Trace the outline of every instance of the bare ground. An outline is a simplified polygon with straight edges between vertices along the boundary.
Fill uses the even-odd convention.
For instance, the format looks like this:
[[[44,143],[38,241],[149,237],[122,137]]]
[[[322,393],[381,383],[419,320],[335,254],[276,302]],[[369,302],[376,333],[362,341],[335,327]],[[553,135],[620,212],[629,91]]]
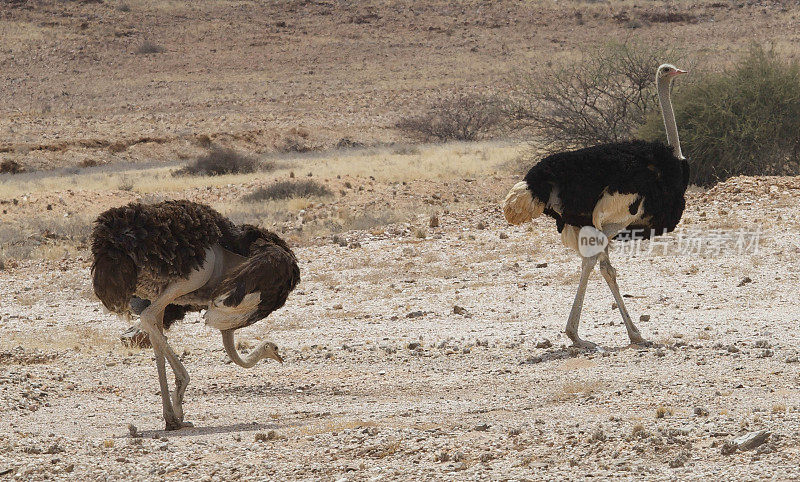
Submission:
[[[434,199],[446,186],[432,182],[412,182],[397,194],[399,201],[430,199],[439,214],[440,227],[429,228],[427,215],[379,228],[340,234],[348,248],[317,237],[296,248],[304,279],[283,310],[239,335],[244,342],[270,338],[281,347],[286,364],[264,363],[249,371],[227,363],[218,335],[192,316],[168,335],[192,375],[185,406],[194,428],[164,433],[151,351],[122,349],[116,338],[129,323],[104,313],[92,296],[86,255],[51,261],[26,261],[1,273],[3,338],[0,354],[1,471],[30,481],[48,478],[205,479],[566,479],[619,476],[639,479],[800,477],[800,362],[800,310],[796,302],[800,186],[796,178],[736,178],[707,191],[693,190],[682,229],[763,229],[758,253],[735,254],[733,249],[698,254],[615,256],[627,303],[644,334],[658,345],[649,349],[630,346],[610,295],[598,275],[591,280],[580,332],[604,348],[596,353],[570,351],[562,332],[577,280],[578,259],[561,247],[551,221],[540,219],[530,227],[508,228],[495,202],[514,178],[500,174],[479,180],[448,180],[447,189],[463,189],[470,202],[454,203]],[[769,429],[772,437],[756,450],[722,455],[723,444],[741,433]],[[142,438],[130,436],[128,424],[136,426]]]

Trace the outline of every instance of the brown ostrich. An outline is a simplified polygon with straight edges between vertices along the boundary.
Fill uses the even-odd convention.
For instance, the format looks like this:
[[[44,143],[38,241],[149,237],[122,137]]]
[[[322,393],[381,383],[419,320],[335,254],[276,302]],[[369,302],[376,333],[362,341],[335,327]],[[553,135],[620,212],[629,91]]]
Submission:
[[[265,342],[243,360],[235,347],[234,331],[257,322],[284,305],[288,295],[299,282],[299,269],[293,252],[283,240],[275,234],[251,225],[236,225],[208,206],[188,201],[167,201],[150,205],[135,203],[107,210],[97,218],[92,235],[92,278],[95,293],[108,309],[117,313],[140,312],[142,330],[146,332],[155,352],[166,430],[172,430],[192,425],[183,421],[183,396],[189,381],[189,374],[167,342],[163,331],[188,311],[206,310],[205,323],[220,330],[226,352],[233,362],[247,369],[266,357],[282,362],[275,343]],[[165,357],[175,376],[176,387],[171,399],[166,378]]]

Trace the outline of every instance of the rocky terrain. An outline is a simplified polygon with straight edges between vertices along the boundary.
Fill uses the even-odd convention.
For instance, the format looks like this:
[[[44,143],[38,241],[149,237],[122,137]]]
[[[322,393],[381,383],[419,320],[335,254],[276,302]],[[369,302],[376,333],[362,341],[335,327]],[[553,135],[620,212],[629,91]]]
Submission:
[[[654,347],[629,346],[621,320],[599,275],[591,279],[580,333],[603,348],[596,353],[571,350],[562,332],[577,280],[579,260],[561,246],[551,221],[544,219],[516,229],[505,224],[496,201],[515,177],[499,174],[478,179],[410,182],[396,193],[397,203],[432,206],[437,219],[411,214],[406,222],[310,238],[296,247],[304,280],[282,310],[238,335],[245,348],[267,338],[279,344],[286,363],[263,363],[248,371],[228,363],[218,336],[195,315],[170,330],[169,339],[192,375],[184,408],[196,427],[164,433],[152,351],[122,347],[117,337],[130,323],[105,313],[90,291],[87,252],[59,259],[22,261],[0,272],[2,339],[0,343],[0,474],[13,479],[149,479],[498,480],[577,479],[612,476],[641,479],[706,478],[800,478],[800,349],[800,310],[797,303],[800,182],[794,178],[736,178],[708,190],[693,189],[681,228],[658,248],[614,256],[629,309]],[[697,236],[696,232],[751,233],[761,227],[758,243],[712,245],[708,238],[694,253],[678,250],[681,236]],[[343,198],[356,210],[369,209],[371,196]],[[396,186],[375,181],[371,189],[384,196]],[[739,448],[733,441],[755,431],[756,440]],[[459,204],[439,194],[461,191]]]

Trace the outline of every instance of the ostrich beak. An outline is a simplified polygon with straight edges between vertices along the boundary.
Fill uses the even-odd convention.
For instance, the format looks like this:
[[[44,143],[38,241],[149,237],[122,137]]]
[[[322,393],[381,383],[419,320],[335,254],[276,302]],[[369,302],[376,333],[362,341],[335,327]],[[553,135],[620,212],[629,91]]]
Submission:
[[[277,361],[283,365],[284,361],[282,357],[278,354],[277,350],[269,350],[267,354],[267,357],[271,358]]]
[[[676,69],[673,74],[673,76],[683,75],[684,74],[688,74],[688,71],[683,70],[679,69]]]

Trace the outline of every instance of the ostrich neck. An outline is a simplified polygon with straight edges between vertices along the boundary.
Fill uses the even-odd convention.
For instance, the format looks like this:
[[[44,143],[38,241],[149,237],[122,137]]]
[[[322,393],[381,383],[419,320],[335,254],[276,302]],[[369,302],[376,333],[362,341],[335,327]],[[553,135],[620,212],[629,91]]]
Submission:
[[[666,79],[658,81],[658,94],[663,118],[665,126],[668,144],[673,148],[673,152],[676,157],[680,159],[684,159],[682,154],[678,132],[673,109],[671,104],[670,87],[670,81]]]
[[[228,355],[233,362],[240,366],[247,368],[253,367],[256,363],[262,359],[261,350],[256,350],[243,360],[240,356],[235,346],[234,337],[234,329],[229,330],[223,330],[221,331],[223,339],[223,345]]]

